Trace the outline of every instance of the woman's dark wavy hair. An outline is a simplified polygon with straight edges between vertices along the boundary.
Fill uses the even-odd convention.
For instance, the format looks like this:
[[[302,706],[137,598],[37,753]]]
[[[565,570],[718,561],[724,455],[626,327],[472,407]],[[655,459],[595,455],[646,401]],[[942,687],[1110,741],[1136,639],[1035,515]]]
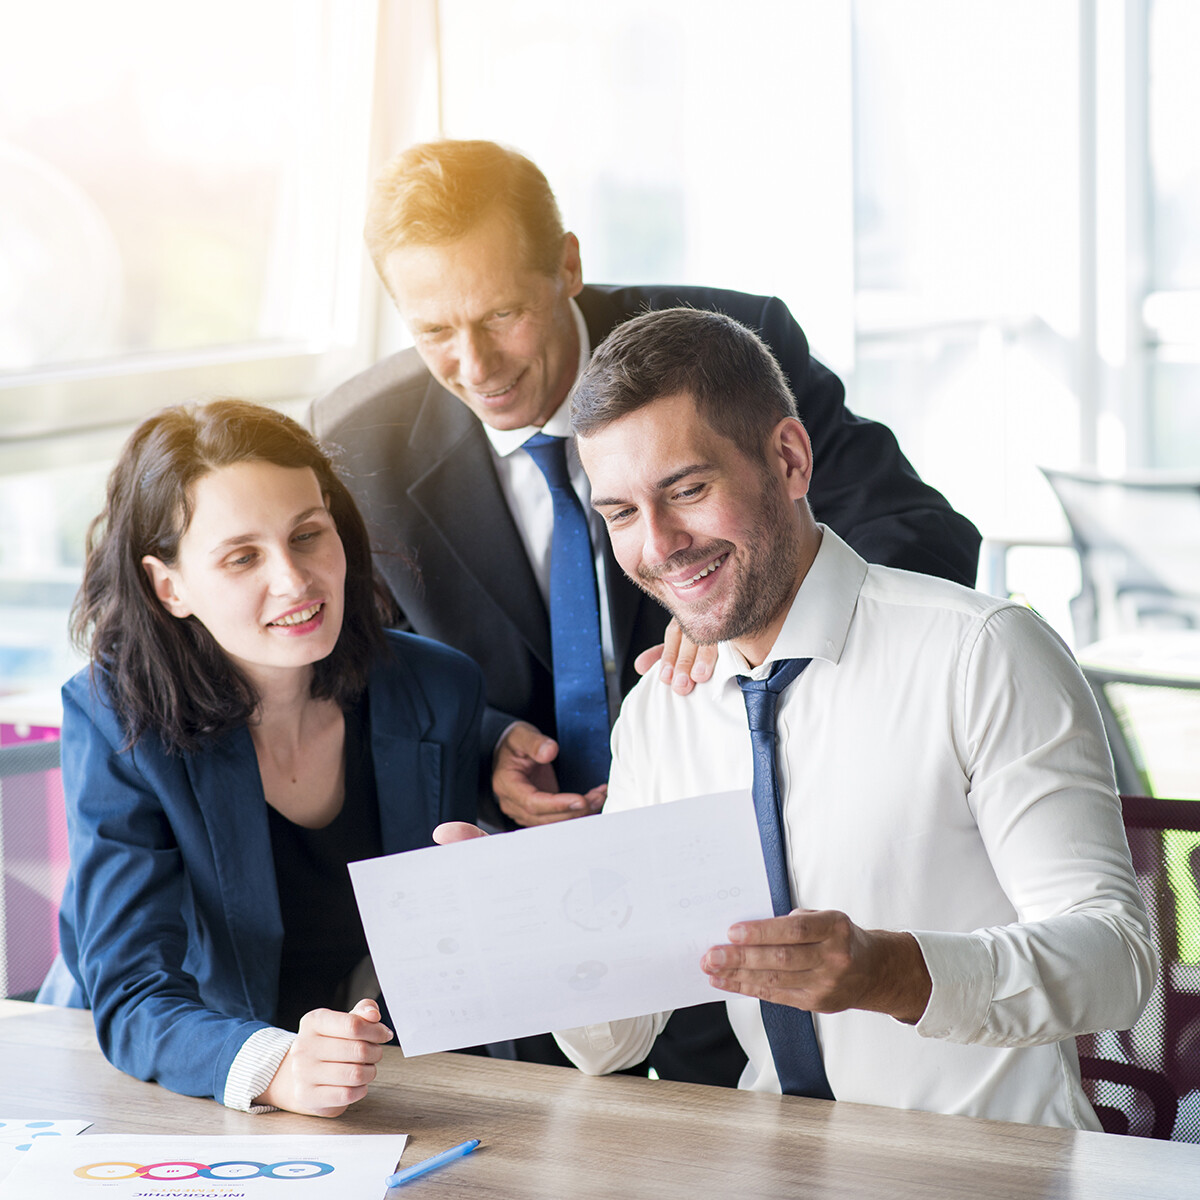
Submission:
[[[256,690],[195,616],[175,618],[159,602],[141,559],[150,554],[172,567],[193,514],[193,483],[211,471],[243,461],[259,461],[284,467],[312,469],[328,502],[346,557],[344,619],[332,654],[314,664],[311,696],[332,699],[345,708],[362,694],[373,655],[384,647],[382,621],[388,618],[386,595],[374,578],[367,530],[354,501],[315,438],[295,421],[271,409],[231,398],[168,408],[147,419],[133,432],[108,480],[105,509],[89,526],[83,582],[71,611],[70,626],[75,644],[106,672],[111,701],[132,745],[150,730],[173,752],[195,751],[206,740],[247,722],[259,702]]]

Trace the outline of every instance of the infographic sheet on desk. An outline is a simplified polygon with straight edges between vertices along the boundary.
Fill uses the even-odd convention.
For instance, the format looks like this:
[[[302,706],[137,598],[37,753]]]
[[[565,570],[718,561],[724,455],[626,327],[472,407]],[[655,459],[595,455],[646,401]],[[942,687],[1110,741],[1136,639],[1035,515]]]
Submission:
[[[263,1135],[244,1137],[193,1135],[120,1135],[70,1137],[36,1142],[0,1186],[0,1200],[71,1200],[75,1198],[162,1200],[196,1197],[244,1200],[268,1196],[278,1200],[343,1200],[357,1196],[382,1196],[404,1148],[408,1135]]]
[[[699,966],[704,951],[725,941],[731,923],[771,916],[771,903],[751,793],[735,791],[580,819],[353,863],[350,870],[373,961],[402,1048],[408,1056],[492,1042],[688,1006],[720,998]]]

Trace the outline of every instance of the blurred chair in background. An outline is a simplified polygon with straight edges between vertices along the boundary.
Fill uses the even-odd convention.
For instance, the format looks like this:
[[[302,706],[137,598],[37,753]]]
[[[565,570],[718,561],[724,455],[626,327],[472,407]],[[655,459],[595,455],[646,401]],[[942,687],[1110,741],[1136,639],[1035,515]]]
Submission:
[[[1087,646],[1100,639],[1143,627],[1196,629],[1200,624],[1200,472],[1160,472],[1119,478],[1041,467],[1065,513],[1080,562],[1081,590],[1070,606],[1078,646]]]
[[[67,842],[58,739],[26,740],[0,746],[0,998],[32,999],[58,949],[58,908],[67,869]]]

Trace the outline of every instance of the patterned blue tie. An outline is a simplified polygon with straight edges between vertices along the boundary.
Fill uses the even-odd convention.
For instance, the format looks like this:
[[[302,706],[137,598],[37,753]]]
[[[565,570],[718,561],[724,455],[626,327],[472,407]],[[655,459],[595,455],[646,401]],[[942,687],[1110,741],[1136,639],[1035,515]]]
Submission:
[[[767,680],[754,680],[745,676],[737,676],[747,710],[753,750],[753,796],[775,917],[788,914],[793,908],[783,833],[782,804],[776,773],[776,711],[779,694],[807,667],[811,659],[786,659],[775,662]],[[824,1069],[810,1011],[760,1000],[761,1013],[783,1094],[834,1100]]]
[[[560,790],[582,794],[607,781],[611,759],[607,691],[602,653],[596,574],[586,516],[568,474],[564,438],[538,433],[523,444],[546,479],[553,502],[554,521],[550,577],[550,612],[556,724],[559,753],[554,765]]]

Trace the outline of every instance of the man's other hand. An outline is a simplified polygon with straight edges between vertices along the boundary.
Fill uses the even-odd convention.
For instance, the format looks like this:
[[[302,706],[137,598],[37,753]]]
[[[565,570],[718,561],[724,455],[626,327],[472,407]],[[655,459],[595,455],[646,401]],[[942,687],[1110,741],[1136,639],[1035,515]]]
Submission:
[[[646,649],[636,657],[634,664],[637,673],[644,676],[657,664],[661,681],[680,695],[687,695],[696,684],[705,682],[711,678],[717,657],[717,644],[700,646],[693,642],[683,633],[676,620],[672,618],[665,631],[663,644]]]
[[[495,752],[493,762],[492,787],[502,811],[519,825],[528,826],[554,822],[592,814],[600,810],[606,797],[607,783],[603,782],[585,794],[559,793],[553,763],[558,753],[558,744],[527,722],[516,722],[505,734]]]
[[[931,980],[917,941],[910,933],[860,929],[843,912],[796,910],[786,916],[734,924],[727,933],[731,944],[710,948],[700,962],[715,987],[822,1014],[857,1008],[885,1013],[914,1025],[925,1011],[931,992]]]

